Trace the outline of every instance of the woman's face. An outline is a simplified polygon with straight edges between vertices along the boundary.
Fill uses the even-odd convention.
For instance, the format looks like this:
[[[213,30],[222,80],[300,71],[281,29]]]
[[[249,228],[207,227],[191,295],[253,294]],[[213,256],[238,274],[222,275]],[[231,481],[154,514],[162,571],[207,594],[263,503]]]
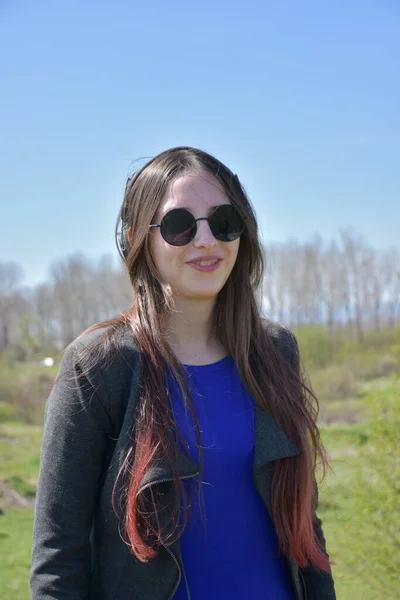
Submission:
[[[158,227],[150,229],[150,250],[162,281],[170,286],[174,297],[182,296],[192,300],[211,299],[216,297],[226,282],[235,264],[239,250],[240,238],[229,242],[221,242],[214,237],[206,220],[197,221],[197,232],[195,238],[186,246],[172,246],[164,240]],[[186,172],[173,180],[168,186],[153,223],[160,224],[164,215],[174,208],[186,208],[196,219],[208,216],[216,207],[230,202],[217,180],[207,171]]]

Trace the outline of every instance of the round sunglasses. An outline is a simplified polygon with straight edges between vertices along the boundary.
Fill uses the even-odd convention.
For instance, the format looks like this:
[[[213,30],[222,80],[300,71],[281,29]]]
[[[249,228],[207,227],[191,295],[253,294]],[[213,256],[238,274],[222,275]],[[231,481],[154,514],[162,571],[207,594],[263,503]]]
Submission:
[[[159,227],[162,236],[167,243],[174,246],[183,246],[188,244],[195,238],[197,231],[197,221],[206,220],[214,237],[219,241],[228,242],[232,241],[240,237],[245,228],[244,220],[234,206],[227,204],[218,206],[209,216],[196,219],[187,209],[181,208],[173,209],[165,214],[160,224],[151,224],[150,228]]]

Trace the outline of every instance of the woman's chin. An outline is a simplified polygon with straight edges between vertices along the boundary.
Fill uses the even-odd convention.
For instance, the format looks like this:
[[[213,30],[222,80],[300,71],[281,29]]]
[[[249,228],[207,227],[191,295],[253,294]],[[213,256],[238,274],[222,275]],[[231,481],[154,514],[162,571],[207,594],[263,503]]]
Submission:
[[[182,295],[186,298],[191,299],[195,301],[210,300],[216,299],[221,289],[221,286],[211,286],[201,285],[203,286],[189,287],[180,291],[180,295]]]

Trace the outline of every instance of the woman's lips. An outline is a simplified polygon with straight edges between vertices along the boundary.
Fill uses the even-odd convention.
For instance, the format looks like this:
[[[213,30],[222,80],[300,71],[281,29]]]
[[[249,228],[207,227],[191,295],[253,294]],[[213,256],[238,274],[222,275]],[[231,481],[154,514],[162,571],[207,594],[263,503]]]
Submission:
[[[208,259],[198,260],[187,262],[191,267],[199,271],[204,272],[212,272],[218,269],[221,261],[221,259],[216,258],[214,259]]]

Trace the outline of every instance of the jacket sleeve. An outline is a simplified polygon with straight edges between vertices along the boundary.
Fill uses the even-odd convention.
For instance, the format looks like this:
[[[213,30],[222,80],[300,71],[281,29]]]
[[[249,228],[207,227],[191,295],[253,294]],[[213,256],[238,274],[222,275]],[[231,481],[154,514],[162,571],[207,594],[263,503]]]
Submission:
[[[307,600],[336,600],[335,588],[332,573],[323,572],[311,566],[300,569],[306,591],[306,596]],[[321,519],[317,516],[318,500],[318,485],[315,481],[315,502],[314,525],[315,535],[319,542],[320,546],[325,554],[329,558],[326,547],[326,542],[323,531]],[[300,371],[300,357],[298,343],[293,333],[286,329],[289,339],[289,344],[291,348],[291,363],[294,369],[298,372]]]
[[[42,445],[40,468],[35,510],[31,578],[32,600],[87,600],[89,592],[89,576],[91,567],[90,536],[95,504],[104,462],[108,437],[111,431],[111,425],[107,408],[108,398],[100,369],[87,374],[82,371],[78,356],[82,343],[76,339],[64,353],[57,378],[46,404],[44,433]]]

